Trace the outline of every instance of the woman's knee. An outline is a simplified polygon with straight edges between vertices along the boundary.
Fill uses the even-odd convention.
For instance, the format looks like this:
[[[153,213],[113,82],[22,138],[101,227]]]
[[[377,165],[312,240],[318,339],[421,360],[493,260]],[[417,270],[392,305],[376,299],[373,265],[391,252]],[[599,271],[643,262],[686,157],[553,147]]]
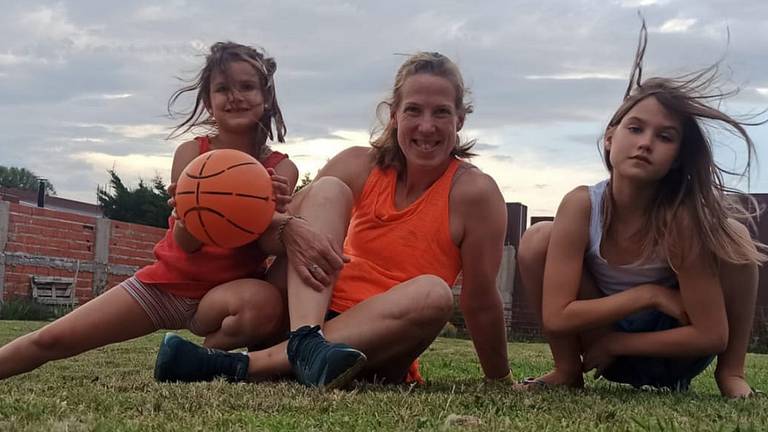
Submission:
[[[329,205],[351,207],[353,200],[353,194],[350,188],[342,181],[336,177],[326,176],[315,180],[310,184],[300,198],[299,207],[323,205]]]
[[[409,297],[408,302],[412,309],[412,317],[418,321],[446,321],[450,316],[453,310],[453,295],[451,289],[443,279],[437,276],[431,275],[421,275],[411,280],[413,286],[409,287]]]

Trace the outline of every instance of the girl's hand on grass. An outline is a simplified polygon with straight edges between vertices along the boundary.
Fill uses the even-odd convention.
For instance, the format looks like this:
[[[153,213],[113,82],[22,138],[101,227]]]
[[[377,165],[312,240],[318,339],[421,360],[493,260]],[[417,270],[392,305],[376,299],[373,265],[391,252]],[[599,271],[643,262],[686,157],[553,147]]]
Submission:
[[[267,170],[271,178],[273,189],[273,196],[276,206],[275,210],[280,213],[285,213],[287,205],[292,201],[292,192],[290,189],[289,180],[285,177],[278,175],[273,168],[268,168]]]

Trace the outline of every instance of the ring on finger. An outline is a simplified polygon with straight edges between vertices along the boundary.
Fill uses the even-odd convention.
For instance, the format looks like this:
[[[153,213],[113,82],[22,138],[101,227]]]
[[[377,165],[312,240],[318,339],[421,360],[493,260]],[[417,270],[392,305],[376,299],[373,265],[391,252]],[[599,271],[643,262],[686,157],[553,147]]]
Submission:
[[[323,270],[321,268],[320,266],[316,264],[312,264],[309,268],[310,272],[315,273]]]

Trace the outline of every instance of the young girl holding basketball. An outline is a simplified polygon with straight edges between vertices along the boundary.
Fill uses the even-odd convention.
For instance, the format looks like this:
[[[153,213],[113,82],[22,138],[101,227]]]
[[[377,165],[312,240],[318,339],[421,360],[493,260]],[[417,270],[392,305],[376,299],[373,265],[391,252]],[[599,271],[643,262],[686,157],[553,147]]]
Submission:
[[[744,366],[757,292],[757,265],[765,260],[764,246],[752,240],[742,222],[749,222],[751,214],[743,207],[750,197],[735,194],[723,184],[723,172],[713,161],[712,146],[701,123],[718,123],[744,138],[750,160],[755,148],[742,123],[708,104],[722,96],[706,94],[717,75],[715,67],[677,79],[653,78],[641,81],[642,63],[647,37],[644,25],[625,100],[610,120],[604,135],[604,157],[610,177],[597,185],[577,187],[563,198],[553,224],[536,224],[527,231],[521,242],[518,258],[523,283],[540,315],[555,363],[554,371],[539,378],[524,380],[522,388],[543,387],[548,385],[583,386],[583,372],[593,369],[609,380],[633,385],[682,390],[718,355],[715,378],[723,396],[746,397],[753,393],[744,378]]]
[[[282,336],[284,323],[284,302],[280,291],[264,279],[266,251],[256,242],[231,250],[202,244],[188,233],[174,213],[169,220],[170,227],[165,236],[154,248],[157,262],[140,270],[132,277],[42,329],[21,337],[0,348],[0,379],[32,370],[49,361],[69,357],[97,347],[146,335],[158,329],[187,329],[205,338],[205,346],[227,349],[258,343],[266,343]],[[207,126],[212,133],[181,144],[175,152],[172,168],[171,194],[184,167],[197,156],[210,150],[227,148],[241,150],[257,158],[271,172],[278,211],[284,210],[297,179],[297,168],[285,155],[271,150],[267,144],[267,138],[283,142],[286,130],[276,96],[274,77],[276,62],[254,48],[229,42],[214,44],[196,81],[174,93],[169,102],[169,109],[183,93],[197,91],[194,108],[174,132],[184,133],[197,126]],[[276,212],[272,225],[265,236],[270,237],[287,220],[285,215]],[[233,361],[232,368],[238,368],[241,363]]]

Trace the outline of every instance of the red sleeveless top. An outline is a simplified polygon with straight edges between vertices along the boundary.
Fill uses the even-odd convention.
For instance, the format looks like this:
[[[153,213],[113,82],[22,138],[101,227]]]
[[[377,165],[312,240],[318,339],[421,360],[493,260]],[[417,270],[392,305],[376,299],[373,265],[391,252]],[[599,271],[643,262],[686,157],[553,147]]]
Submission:
[[[242,278],[263,278],[266,268],[264,262],[267,256],[259,250],[254,242],[238,248],[228,249],[205,245],[193,253],[187,253],[176,244],[173,238],[174,217],[169,217],[169,227],[164,236],[156,245],[153,250],[156,262],[139,270],[134,276],[143,283],[148,284],[172,294],[189,298],[201,298],[211,289],[223,283]],[[261,163],[267,168],[273,168],[288,155],[274,151]],[[207,136],[195,138],[199,143],[200,155],[210,150],[210,142]]]

